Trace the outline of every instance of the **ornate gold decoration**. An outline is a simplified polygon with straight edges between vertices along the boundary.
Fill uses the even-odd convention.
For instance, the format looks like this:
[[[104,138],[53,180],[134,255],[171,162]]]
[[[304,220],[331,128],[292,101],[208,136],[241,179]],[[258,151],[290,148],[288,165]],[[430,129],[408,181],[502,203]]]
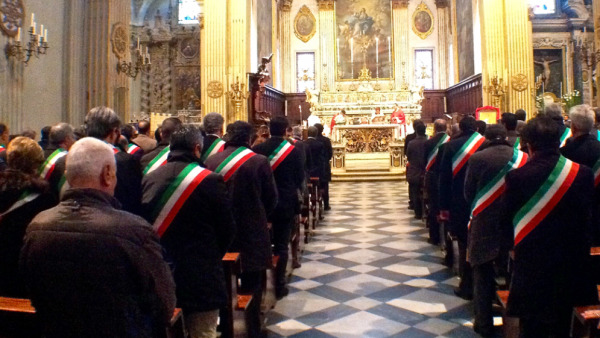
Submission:
[[[358,79],[358,81],[364,82],[368,82],[372,79],[371,75],[371,71],[365,65],[361,70]]]
[[[243,106],[244,101],[248,100],[249,92],[245,90],[246,86],[245,83],[240,83],[238,75],[235,82],[231,84],[231,90],[226,93],[229,99],[231,104],[234,108],[236,116],[240,116],[239,115]]]
[[[24,12],[25,12],[22,0],[0,0],[0,28],[8,37],[13,37],[17,36],[18,28],[23,26]]]
[[[390,148],[390,144],[393,140],[393,130],[384,128],[366,128],[364,129],[347,129],[342,136],[346,141],[346,152],[350,153],[373,152],[388,152]]]
[[[126,27],[123,23],[119,22],[114,24],[112,29],[111,40],[113,53],[120,59],[125,59],[127,51],[129,47],[129,40]]]
[[[335,6],[335,0],[317,0],[317,3],[319,7],[319,10],[333,10]]]
[[[294,26],[294,30],[296,37],[305,43],[309,41],[315,35],[316,31],[316,18],[305,4],[299,11],[295,17]]]
[[[408,8],[409,0],[392,0],[392,7],[393,9],[402,8]]]
[[[223,94],[224,92],[224,88],[222,83],[218,81],[215,80],[208,83],[207,88],[207,90],[208,96],[214,99],[220,98]]]
[[[283,11],[287,12],[291,11],[292,3],[293,0],[284,0],[280,1],[280,10]]]
[[[484,88],[488,93],[488,94],[492,96],[492,106],[502,109],[502,105],[504,97],[506,93],[506,87],[503,83],[503,79],[498,77],[499,76],[495,76],[490,79],[489,85]]]
[[[412,24],[413,32],[422,39],[426,39],[430,35],[432,34],[434,27],[434,18],[432,13],[428,6],[423,2],[416,8],[413,14],[412,20]]]
[[[512,86],[513,89],[519,92],[521,92],[525,91],[528,87],[528,80],[526,75],[522,74],[519,74],[512,76],[511,82]]]

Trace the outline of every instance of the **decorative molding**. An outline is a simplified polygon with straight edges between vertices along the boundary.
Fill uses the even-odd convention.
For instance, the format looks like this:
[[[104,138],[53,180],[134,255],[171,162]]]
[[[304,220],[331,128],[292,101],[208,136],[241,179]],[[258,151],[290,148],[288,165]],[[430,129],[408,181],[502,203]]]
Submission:
[[[394,9],[404,9],[408,8],[409,2],[409,0],[391,0],[393,10]]]
[[[122,59],[126,59],[126,54],[129,48],[129,41],[127,32],[127,28],[122,22],[118,22],[113,25],[111,36],[112,51],[117,58]]]
[[[416,8],[416,9],[412,17],[412,24],[413,32],[422,39],[426,39],[430,35],[432,34],[434,27],[434,18],[432,13],[428,6],[423,2]]]
[[[583,0],[569,0],[564,2],[562,6],[562,10],[571,18],[578,18],[584,20],[588,20],[590,17],[590,12],[586,6]]]
[[[527,76],[521,73],[518,74],[513,76],[512,77],[511,79],[512,89],[516,91],[521,92],[525,91],[528,87],[529,83]]]
[[[449,0],[435,0],[436,7],[439,8],[448,8],[449,6]]]
[[[569,46],[571,39],[567,38],[551,38],[545,37],[543,38],[534,38],[533,41],[533,47],[534,49],[541,48],[561,48]]]
[[[318,3],[319,10],[334,10],[335,6],[335,0],[317,0],[317,5]]]
[[[207,88],[208,96],[214,99],[220,98],[224,93],[224,87],[222,83],[218,81],[212,81],[208,83]]]
[[[23,5],[22,0],[0,0],[0,28],[7,36],[12,37],[16,37],[19,28],[23,26],[23,22],[25,10]]]
[[[281,0],[280,3],[280,10],[286,12],[290,12],[291,10],[293,0]]]
[[[305,43],[309,41],[315,35],[316,31],[316,18],[305,4],[299,11],[296,16],[294,22],[294,30],[296,37]]]

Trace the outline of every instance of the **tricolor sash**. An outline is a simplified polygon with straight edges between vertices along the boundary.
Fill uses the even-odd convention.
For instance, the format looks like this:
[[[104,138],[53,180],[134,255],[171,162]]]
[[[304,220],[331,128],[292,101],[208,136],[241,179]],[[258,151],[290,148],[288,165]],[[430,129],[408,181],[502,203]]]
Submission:
[[[1,145],[0,146],[0,152],[4,151],[6,148],[5,146]]]
[[[291,143],[284,139],[281,144],[274,150],[272,154],[268,157],[272,170],[275,171],[278,166],[282,163],[293,150],[295,147]]]
[[[146,167],[143,172],[143,176],[153,171],[159,167],[165,164],[166,164],[168,156],[170,152],[170,147],[168,146],[158,153],[158,154]]]
[[[526,153],[522,152],[515,148],[513,152],[513,156],[509,162],[504,166],[496,176],[479,191],[477,193],[473,202],[471,210],[471,220],[489,206],[502,195],[506,187],[505,178],[509,171],[522,167],[528,161],[528,156]],[[471,222],[469,222],[469,229],[471,225]]]
[[[427,160],[426,171],[429,171],[435,162],[437,158],[438,153],[441,146],[446,143],[450,140],[450,138],[445,132],[433,149],[429,155]]]
[[[517,137],[515,141],[514,148],[516,149],[520,149],[520,137]]]
[[[132,155],[136,153],[141,149],[138,145],[131,143],[130,143],[127,148],[127,153]]]
[[[547,179],[523,207],[518,211],[513,220],[514,232],[514,246],[518,245],[527,235],[533,231],[554,208],[560,202],[562,198],[568,190],[578,173],[580,166],[560,155],[559,160]]]
[[[453,176],[456,176],[468,161],[471,156],[478,150],[485,140],[485,138],[476,132],[472,134],[472,135],[456,154],[453,157],[452,162],[452,166]]]
[[[202,163],[203,162],[207,159],[213,155],[214,155],[223,151],[225,147],[225,142],[219,138],[217,138],[211,145],[204,154],[201,158]]]
[[[249,149],[244,147],[241,147],[237,149],[230,155],[219,165],[215,171],[216,173],[220,174],[224,177],[224,181],[227,182],[240,167],[249,159],[256,155],[256,154]]]
[[[64,173],[58,183],[57,188],[58,194],[61,199],[65,192],[69,187],[69,185],[66,179],[66,175],[65,177]]]
[[[594,178],[594,182],[596,187],[598,187],[600,184],[600,158],[595,164],[593,168]]]
[[[39,170],[39,174],[42,179],[49,180],[51,175],[54,170],[56,163],[59,159],[67,155],[67,151],[63,149],[59,148],[52,153],[46,160],[42,165]]]
[[[597,130],[596,132],[597,140],[600,141],[600,131]]]
[[[201,167],[196,163],[191,163],[182,170],[182,171],[167,188],[161,197],[157,206],[157,211],[153,227],[159,237],[162,237],[178,213],[196,187],[212,172]]]
[[[118,148],[115,146],[111,144],[113,151],[115,155],[119,153],[120,152],[119,148]]]
[[[568,138],[572,137],[572,133],[571,129],[567,127],[563,133],[563,134],[560,139],[561,145],[560,143],[560,147],[566,146],[565,145]]]
[[[0,219],[1,219],[6,215],[15,210],[39,197],[41,195],[38,193],[31,193],[27,191],[25,191],[20,197],[11,207],[1,214],[0,215]]]

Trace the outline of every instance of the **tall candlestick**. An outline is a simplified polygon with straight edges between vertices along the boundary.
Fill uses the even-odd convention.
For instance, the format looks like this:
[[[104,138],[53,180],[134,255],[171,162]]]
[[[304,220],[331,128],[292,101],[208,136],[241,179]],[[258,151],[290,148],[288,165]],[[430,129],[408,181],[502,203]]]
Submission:
[[[48,42],[48,36],[47,32],[48,32],[46,28],[44,31],[44,41],[47,42]]]
[[[42,23],[40,30],[40,35],[44,36],[43,35],[44,31],[44,26]]]
[[[376,37],[376,51],[375,49],[376,55],[376,62],[378,65],[379,61],[379,39],[380,38]]]
[[[339,65],[340,61],[340,51],[339,38],[337,38],[336,48],[337,52],[337,62]]]
[[[31,13],[31,27],[35,26],[34,25],[35,19],[34,13]]]

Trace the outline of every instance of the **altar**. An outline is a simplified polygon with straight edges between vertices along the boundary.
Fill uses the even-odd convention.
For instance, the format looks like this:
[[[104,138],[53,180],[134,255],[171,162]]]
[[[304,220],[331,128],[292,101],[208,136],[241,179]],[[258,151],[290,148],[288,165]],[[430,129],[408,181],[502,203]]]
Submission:
[[[401,126],[397,124],[373,124],[369,125],[336,125],[332,132],[332,142],[343,145],[347,153],[369,153],[384,152],[386,153],[390,151],[390,144],[399,142],[402,135]]]

